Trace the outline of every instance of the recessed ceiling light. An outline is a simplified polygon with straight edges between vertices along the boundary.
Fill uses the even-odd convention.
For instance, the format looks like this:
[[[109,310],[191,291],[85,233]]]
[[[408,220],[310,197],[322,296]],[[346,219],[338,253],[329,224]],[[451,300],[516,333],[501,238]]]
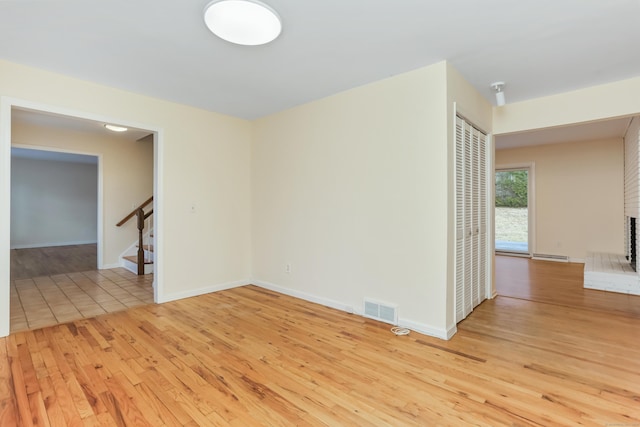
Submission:
[[[278,37],[282,29],[281,21],[277,13],[270,6],[255,0],[214,0],[205,7],[204,14],[205,23],[211,32],[223,39],[232,43],[243,45],[254,46],[269,43]]]
[[[111,124],[105,124],[104,127],[109,130],[116,132],[124,132],[128,130],[128,128]]]

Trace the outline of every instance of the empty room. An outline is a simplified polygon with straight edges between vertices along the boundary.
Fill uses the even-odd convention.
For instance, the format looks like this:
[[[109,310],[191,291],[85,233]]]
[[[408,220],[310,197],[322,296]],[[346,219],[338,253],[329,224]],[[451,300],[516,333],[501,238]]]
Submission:
[[[0,426],[220,426],[635,425],[640,423],[640,276],[637,272],[635,219],[640,215],[640,78],[638,2],[530,1],[367,1],[209,0],[114,2],[0,1],[0,148]],[[12,245],[30,209],[17,210],[15,177],[36,174],[10,155],[15,148],[58,151],[95,157],[95,267],[64,275],[34,272],[20,283],[12,278]],[[52,315],[42,322],[18,315],[32,297]],[[74,318],[68,315],[78,289],[83,292]],[[53,191],[35,194],[44,199],[56,206]],[[138,305],[127,298],[144,290]]]

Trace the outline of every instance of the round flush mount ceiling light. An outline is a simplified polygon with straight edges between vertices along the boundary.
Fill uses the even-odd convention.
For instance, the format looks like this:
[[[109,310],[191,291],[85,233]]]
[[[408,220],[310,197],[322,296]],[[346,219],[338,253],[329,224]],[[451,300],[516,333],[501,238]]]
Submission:
[[[282,28],[280,17],[272,8],[265,4],[255,0],[214,0],[207,5],[204,10],[204,21],[209,30],[219,37],[232,43],[250,46],[262,45],[270,42],[277,38],[281,32]]]
[[[106,124],[103,126],[107,129],[111,131],[118,132],[124,132],[128,130],[128,128],[127,127],[119,126],[111,124]]]

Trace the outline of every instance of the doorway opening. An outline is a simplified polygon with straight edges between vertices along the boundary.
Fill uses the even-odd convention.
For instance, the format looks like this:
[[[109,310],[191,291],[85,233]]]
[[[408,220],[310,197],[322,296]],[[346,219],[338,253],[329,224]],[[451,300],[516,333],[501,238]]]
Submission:
[[[16,280],[72,272],[96,270],[98,265],[97,255],[100,202],[98,195],[98,156],[17,146],[13,145],[11,152],[11,280]]]
[[[4,225],[0,231],[0,294],[5,295],[0,300],[0,312],[5,313],[0,319],[0,338],[19,327],[14,301],[24,304],[17,285],[28,287],[27,291],[45,301],[51,312],[46,314],[53,324],[95,315],[127,308],[129,305],[156,302],[162,298],[162,284],[160,272],[141,278],[123,269],[119,260],[120,248],[135,239],[135,234],[113,231],[122,211],[131,209],[131,205],[152,195],[158,200],[159,153],[163,136],[159,130],[139,124],[130,125],[127,121],[2,97],[0,101],[0,162],[3,166],[0,176],[0,222]],[[11,197],[20,193],[10,186],[13,181],[11,172],[18,168],[11,158],[12,148],[26,149],[32,153],[38,150],[47,152],[51,155],[90,155],[98,179],[93,177],[89,186],[93,187],[93,198],[97,198],[97,210],[93,210],[93,223],[97,222],[91,237],[77,237],[78,244],[93,240],[95,248],[92,256],[97,268],[87,271],[30,278],[19,284],[11,280],[11,255],[16,224],[10,220],[17,201]],[[140,170],[140,158],[145,158],[144,180],[122,178],[123,170]],[[126,135],[107,134],[103,123],[119,123],[130,127]],[[106,298],[118,289],[108,289],[113,283],[136,298],[110,300]],[[58,305],[48,305],[48,296],[58,297],[65,295],[71,300],[70,305],[63,301]],[[29,307],[22,306],[29,328],[43,326],[28,318]],[[161,207],[154,201],[156,216],[161,214]],[[123,146],[127,146],[126,155],[116,154]],[[68,265],[67,260],[60,262],[56,254],[55,263]],[[77,292],[69,293],[67,287],[75,287]],[[161,240],[155,240],[156,251],[161,244]],[[54,228],[59,226],[48,224],[49,231]]]
[[[532,250],[531,228],[532,220],[532,193],[531,188],[532,176],[532,167],[528,166],[500,167],[496,168],[495,177],[495,250],[497,254],[520,256],[531,256]]]

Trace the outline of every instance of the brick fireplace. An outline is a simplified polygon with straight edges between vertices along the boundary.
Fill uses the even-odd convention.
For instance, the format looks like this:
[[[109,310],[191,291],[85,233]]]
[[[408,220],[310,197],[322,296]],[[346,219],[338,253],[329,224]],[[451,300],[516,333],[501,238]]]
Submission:
[[[586,288],[640,295],[640,278],[637,253],[638,229],[637,218],[640,218],[640,117],[633,117],[624,139],[624,222],[625,232],[624,253],[619,254],[603,253],[589,253],[585,261],[584,278],[584,287]]]

